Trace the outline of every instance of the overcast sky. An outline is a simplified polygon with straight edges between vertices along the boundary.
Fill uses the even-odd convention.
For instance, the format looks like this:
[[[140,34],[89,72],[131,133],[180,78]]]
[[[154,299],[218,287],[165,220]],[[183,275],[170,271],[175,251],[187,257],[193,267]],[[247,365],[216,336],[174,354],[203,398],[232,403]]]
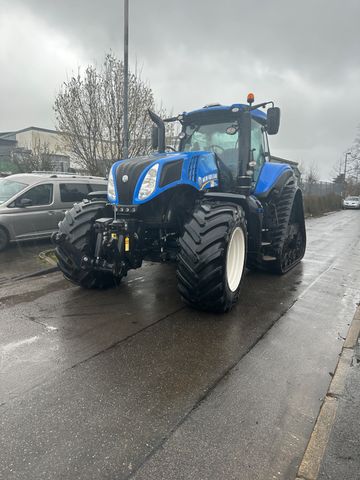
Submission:
[[[130,61],[133,66],[136,61],[143,67],[143,77],[148,80],[154,91],[156,100],[175,113],[190,110],[215,101],[225,104],[245,101],[247,92],[254,91],[257,101],[274,100],[282,110],[282,122],[279,134],[271,139],[272,153],[310,165],[316,161],[322,179],[332,178],[332,167],[352,144],[360,118],[360,0],[303,0],[299,2],[288,0],[130,0]],[[54,128],[53,102],[62,82],[81,66],[91,63],[101,63],[105,53],[111,50],[122,57],[123,19],[123,0],[0,0],[0,60],[1,64],[0,87],[0,130],[20,129],[31,125]]]

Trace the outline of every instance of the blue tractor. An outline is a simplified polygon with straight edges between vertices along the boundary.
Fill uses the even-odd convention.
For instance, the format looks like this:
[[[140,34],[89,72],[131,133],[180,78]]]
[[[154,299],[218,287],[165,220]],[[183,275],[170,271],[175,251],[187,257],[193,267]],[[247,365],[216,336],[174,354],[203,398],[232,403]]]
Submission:
[[[259,269],[282,274],[294,267],[305,255],[306,237],[302,195],[294,171],[289,164],[271,162],[267,137],[278,132],[281,111],[270,102],[254,105],[254,96],[249,94],[247,104],[234,104],[230,106],[215,104],[172,118],[163,120],[152,112],[148,112],[154,123],[152,139],[156,153],[147,156],[122,160],[114,163],[109,174],[107,197],[94,193],[93,197],[73,206],[59,225],[59,231],[53,236],[59,266],[66,278],[76,284],[86,288],[107,288],[117,285],[130,269],[140,268],[144,260],[176,263],[178,290],[184,301],[193,307],[209,311],[228,312],[238,299],[241,285],[246,269]],[[165,147],[165,122],[180,121],[179,148]]]

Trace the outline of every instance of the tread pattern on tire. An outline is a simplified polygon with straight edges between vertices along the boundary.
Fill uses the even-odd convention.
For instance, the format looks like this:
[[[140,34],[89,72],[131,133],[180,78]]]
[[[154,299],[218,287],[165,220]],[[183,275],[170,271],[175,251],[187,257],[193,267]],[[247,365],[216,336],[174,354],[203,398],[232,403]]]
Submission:
[[[66,234],[66,240],[81,253],[91,256],[91,251],[94,246],[91,238],[92,228],[95,219],[103,216],[106,201],[90,201],[85,199],[83,202],[74,205],[73,208],[67,211],[64,218],[59,224],[59,234]],[[120,282],[110,273],[106,273],[93,270],[84,270],[79,268],[74,262],[71,257],[71,253],[65,250],[67,248],[60,244],[56,248],[55,252],[57,257],[59,267],[66,278],[76,284],[86,288],[109,288],[117,285]]]
[[[273,262],[267,262],[265,265],[265,269],[274,273],[280,274],[285,273],[296,265],[300,261],[302,257],[284,271],[281,266],[283,248],[288,234],[288,229],[297,190],[294,180],[292,178],[284,187],[278,200],[275,205],[275,212],[270,219],[270,233],[271,245],[269,248],[269,254],[278,258]]]
[[[185,224],[184,233],[180,240],[180,251],[178,257],[177,275],[178,279],[178,288],[181,295],[187,303],[200,309],[222,312],[229,311],[238,298],[239,289],[229,295],[229,290],[226,285],[225,273],[226,255],[226,250],[232,229],[236,226],[241,226],[246,236],[246,224],[244,212],[242,208],[232,203],[204,202],[197,207],[189,221]]]

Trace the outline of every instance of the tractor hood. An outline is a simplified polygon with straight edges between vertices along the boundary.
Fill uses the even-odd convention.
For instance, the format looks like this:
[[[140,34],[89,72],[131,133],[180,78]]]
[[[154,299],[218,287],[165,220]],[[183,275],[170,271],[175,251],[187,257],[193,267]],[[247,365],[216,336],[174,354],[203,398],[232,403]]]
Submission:
[[[118,161],[112,166],[109,177],[108,197],[109,203],[120,205],[139,205],[147,202],[169,189],[181,185],[188,185],[198,190],[213,188],[218,186],[218,170],[214,153],[202,151],[195,152],[167,153],[154,154],[144,157],[136,157],[131,159]]]

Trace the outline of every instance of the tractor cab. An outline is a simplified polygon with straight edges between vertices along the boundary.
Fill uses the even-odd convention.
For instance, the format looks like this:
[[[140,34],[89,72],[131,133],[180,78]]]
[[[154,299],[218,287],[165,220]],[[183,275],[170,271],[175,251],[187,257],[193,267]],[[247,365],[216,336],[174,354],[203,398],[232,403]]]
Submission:
[[[214,153],[218,159],[219,169],[224,171],[232,176],[233,182],[238,177],[239,171],[239,119],[237,113],[238,109],[243,108],[243,105],[233,105],[229,107],[216,106],[204,107],[204,109],[189,113],[184,116],[184,120],[179,149],[181,151],[209,151]],[[266,127],[266,115],[258,109],[252,113],[251,120],[250,142],[253,167],[253,180],[256,181],[260,170],[268,155]]]
[[[150,111],[150,116],[156,125],[153,131],[153,147],[158,148],[159,152],[165,152],[165,129],[164,122],[180,121],[181,125],[179,152],[211,152],[215,155],[220,176],[226,180],[226,191],[248,194],[253,190],[257,181],[262,165],[270,159],[267,134],[277,134],[279,128],[280,110],[271,102],[267,102],[253,106],[254,95],[248,94],[248,104],[235,104],[228,106],[217,104],[206,105],[201,109],[182,114],[176,117],[165,119],[164,121]],[[269,103],[273,104],[265,113],[259,108],[265,108]]]

